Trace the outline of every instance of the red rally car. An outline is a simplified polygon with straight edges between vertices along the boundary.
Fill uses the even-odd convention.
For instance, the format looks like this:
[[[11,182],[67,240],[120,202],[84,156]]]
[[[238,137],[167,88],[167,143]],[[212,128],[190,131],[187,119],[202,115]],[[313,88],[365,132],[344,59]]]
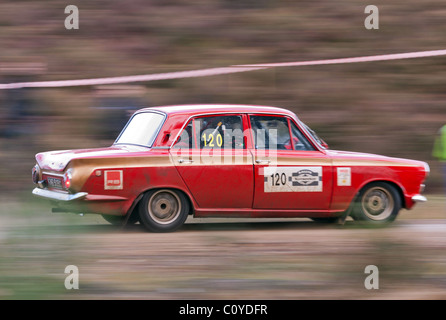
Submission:
[[[137,111],[130,119],[113,145],[106,148],[44,152],[36,155],[37,162],[32,173],[35,188],[33,194],[54,201],[54,212],[100,213],[110,223],[126,223],[140,221],[149,231],[160,232],[174,231],[181,226],[189,214],[200,217],[307,217],[315,220],[336,221],[350,215],[355,219],[378,223],[394,221],[401,208],[411,209],[415,203],[427,200],[421,193],[430,168],[425,162],[360,153],[330,150],[326,144],[290,110],[273,107],[237,105],[187,105],[146,108]]]

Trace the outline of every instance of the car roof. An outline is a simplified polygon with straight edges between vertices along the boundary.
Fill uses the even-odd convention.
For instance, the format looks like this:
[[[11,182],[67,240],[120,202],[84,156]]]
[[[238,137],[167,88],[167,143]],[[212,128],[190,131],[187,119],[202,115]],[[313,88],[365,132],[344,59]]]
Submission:
[[[174,114],[184,114],[193,115],[206,113],[210,112],[241,113],[275,113],[284,114],[292,116],[295,114],[289,110],[277,107],[270,106],[250,105],[226,104],[191,104],[189,105],[177,105],[163,106],[151,107],[138,110],[137,112],[152,111],[159,111],[165,113],[169,115]]]

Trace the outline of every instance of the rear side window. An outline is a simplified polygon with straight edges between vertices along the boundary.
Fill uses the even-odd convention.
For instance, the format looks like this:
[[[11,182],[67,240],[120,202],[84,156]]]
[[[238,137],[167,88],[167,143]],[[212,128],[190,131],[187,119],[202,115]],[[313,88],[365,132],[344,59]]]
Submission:
[[[216,148],[233,149],[244,149],[243,140],[243,128],[241,116],[211,116],[209,117],[204,117],[195,119],[195,127],[200,129],[195,131],[199,133],[199,143],[201,149],[212,149]]]
[[[185,149],[192,149],[193,147],[193,120],[190,120],[189,122],[183,130],[173,147],[173,148],[178,149],[184,148]]]
[[[244,149],[243,126],[242,117],[237,115],[218,115],[214,116],[210,116],[198,117],[191,120],[183,130],[173,148],[210,149]]]

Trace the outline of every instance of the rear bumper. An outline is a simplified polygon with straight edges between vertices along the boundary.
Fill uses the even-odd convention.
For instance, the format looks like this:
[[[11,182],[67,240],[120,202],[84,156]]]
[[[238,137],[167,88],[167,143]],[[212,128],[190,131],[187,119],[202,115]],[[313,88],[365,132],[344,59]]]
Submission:
[[[74,194],[63,193],[39,188],[34,188],[32,192],[34,195],[52,200],[63,201],[68,202],[66,201],[71,201],[84,198],[89,194],[85,192],[81,192]]]
[[[133,198],[130,199],[125,197],[110,195],[100,195],[90,194],[87,192],[80,192],[72,194],[39,188],[35,188],[32,192],[34,195],[52,201],[55,208],[53,212],[93,213],[117,215],[125,215],[128,211],[133,202]]]

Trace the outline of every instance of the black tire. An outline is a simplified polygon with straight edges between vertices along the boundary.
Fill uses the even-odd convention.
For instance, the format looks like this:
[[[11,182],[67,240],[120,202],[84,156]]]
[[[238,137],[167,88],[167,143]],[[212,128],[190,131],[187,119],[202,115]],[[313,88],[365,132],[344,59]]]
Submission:
[[[356,220],[376,224],[382,224],[391,222],[395,220],[402,206],[402,199],[395,187],[388,183],[382,182],[375,182],[367,185],[359,193],[353,208],[352,217]]]
[[[169,189],[160,189],[147,192],[141,200],[139,206],[139,211],[140,221],[148,231],[155,232],[171,232],[176,230],[183,225],[189,213],[189,202],[183,193]]]
[[[320,223],[334,223],[338,221],[339,219],[339,217],[324,217],[320,218],[310,218],[314,221]]]
[[[113,225],[123,225],[125,221],[126,217],[127,216],[119,216],[102,214],[102,217],[108,222]],[[133,211],[127,222],[127,224],[136,224],[138,221],[139,223],[139,214],[137,211]]]

